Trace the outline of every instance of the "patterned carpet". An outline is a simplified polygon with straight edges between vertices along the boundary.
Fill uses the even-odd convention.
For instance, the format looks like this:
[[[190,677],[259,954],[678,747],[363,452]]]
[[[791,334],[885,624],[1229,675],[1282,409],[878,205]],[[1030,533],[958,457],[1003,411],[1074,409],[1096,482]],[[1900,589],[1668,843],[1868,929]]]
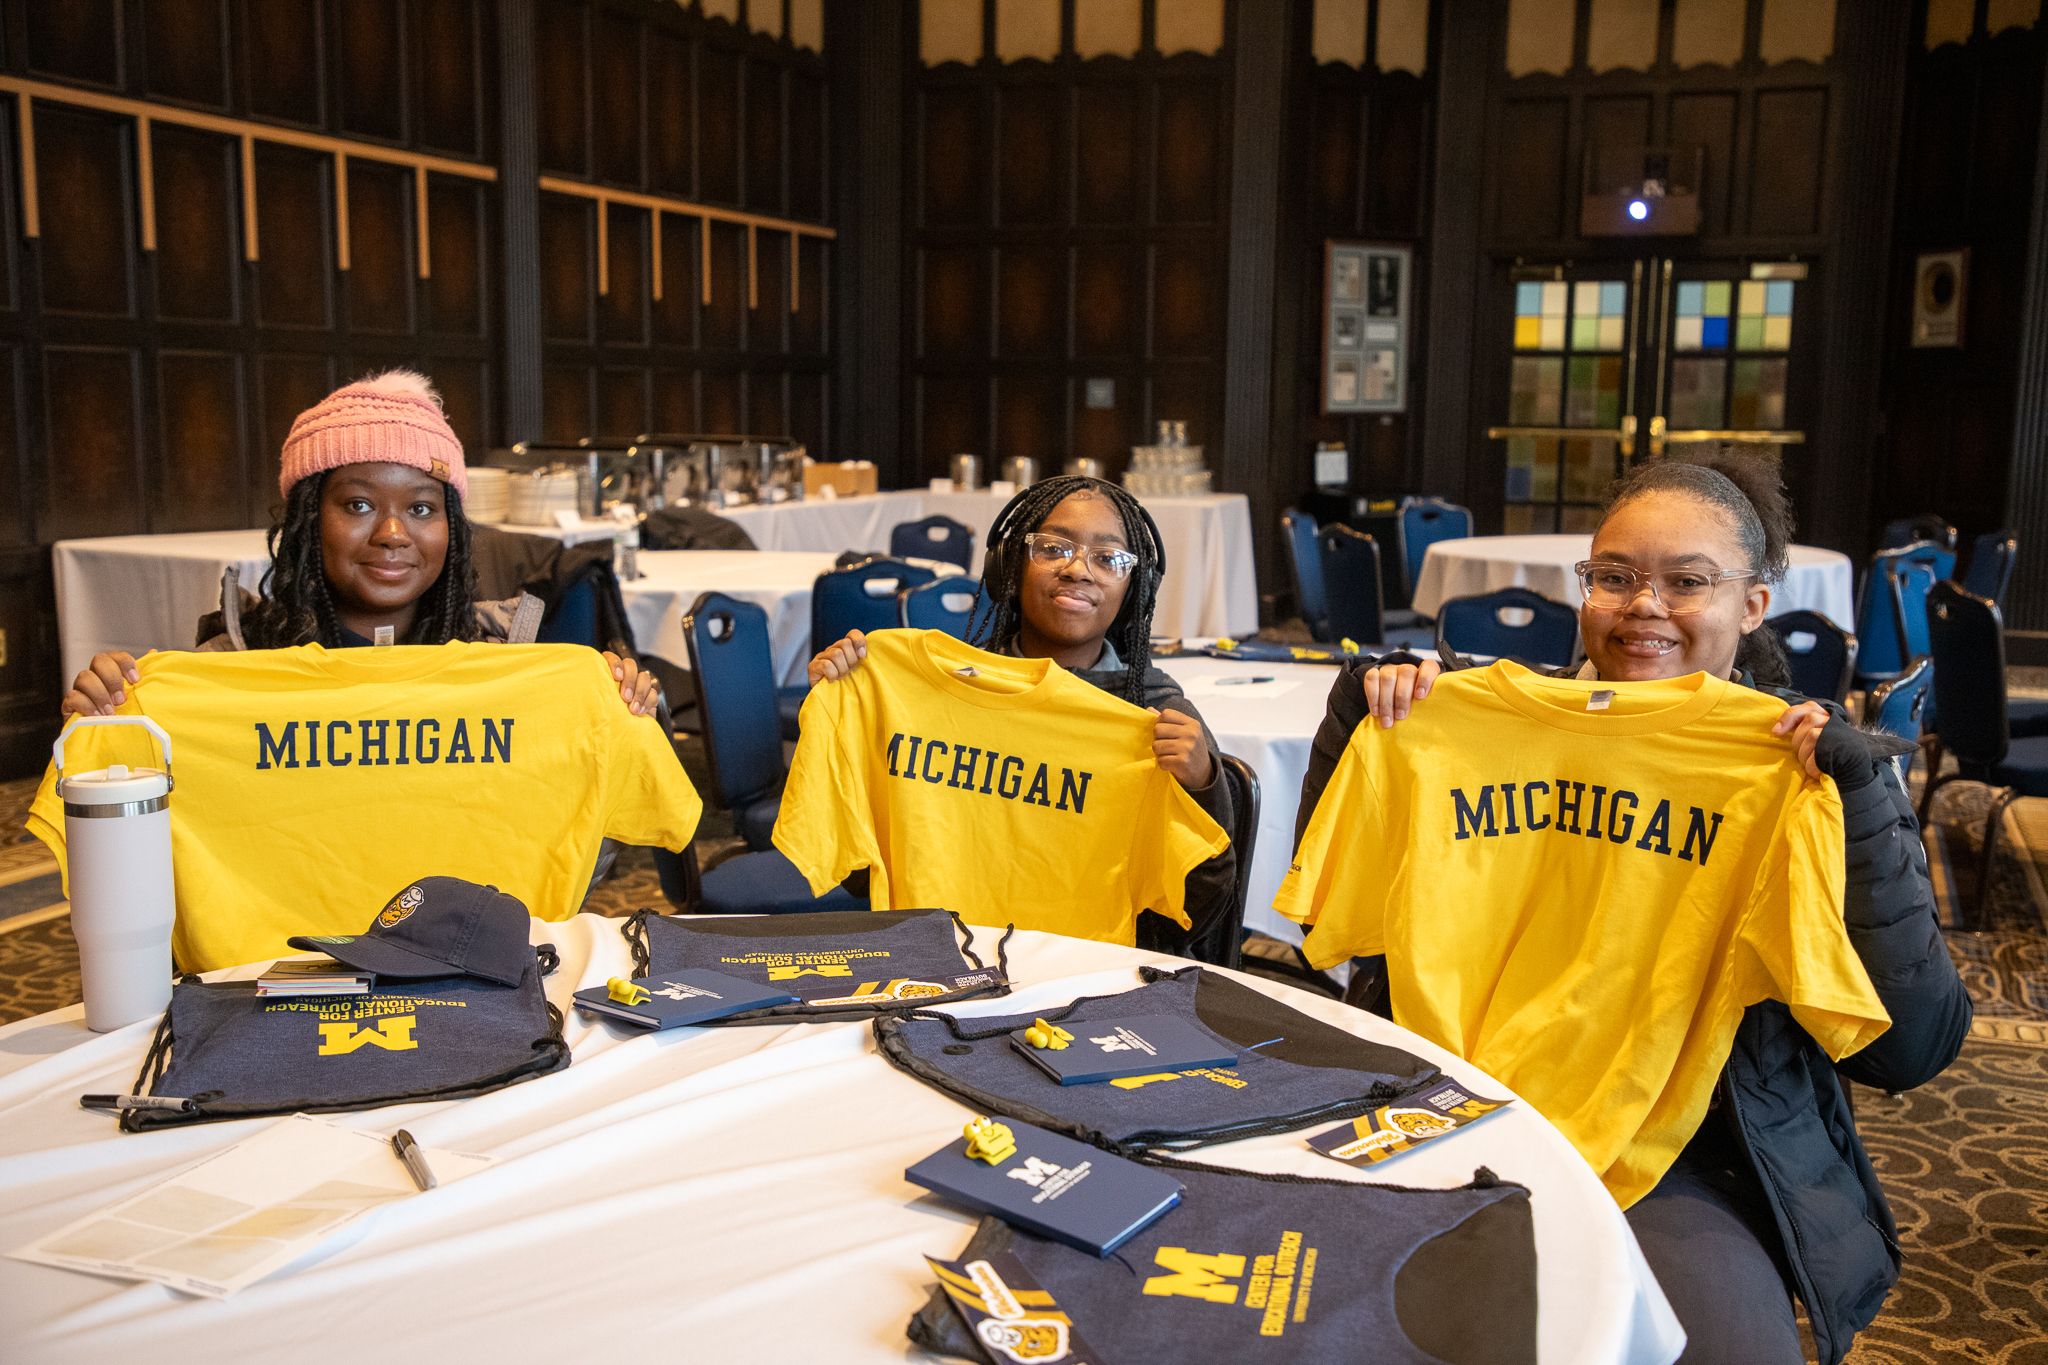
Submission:
[[[1950,934],[1949,945],[1977,1006],[1973,1036],[1947,1073],[1898,1099],[1860,1088],[1856,1096],[1859,1127],[1889,1195],[1907,1250],[1904,1277],[1881,1318],[1860,1336],[1849,1365],[2048,1365],[2048,926],[2048,801],[2013,806],[1992,877],[1989,931]],[[55,1008],[79,998],[76,953],[50,861],[20,830],[32,783],[0,785],[0,1023]],[[1977,837],[1989,799],[1984,789],[1959,784],[1944,790],[1936,808],[1936,887],[1949,922],[1975,892]],[[612,916],[664,903],[646,851],[626,850],[611,878],[592,895],[591,908]],[[723,818],[707,812],[706,843],[729,837]]]

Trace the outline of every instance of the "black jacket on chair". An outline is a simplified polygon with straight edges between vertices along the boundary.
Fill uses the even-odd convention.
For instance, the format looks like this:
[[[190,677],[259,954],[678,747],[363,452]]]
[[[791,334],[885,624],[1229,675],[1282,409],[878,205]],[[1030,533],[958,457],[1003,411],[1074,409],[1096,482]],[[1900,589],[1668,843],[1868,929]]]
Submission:
[[[1857,1133],[1838,1075],[1888,1092],[1908,1089],[1932,1079],[1952,1062],[1969,1030],[1973,1008],[1943,942],[1917,819],[1882,743],[1848,727],[1842,708],[1823,702],[1838,721],[1817,751],[1821,767],[1837,782],[1843,806],[1846,862],[1844,917],[1849,936],[1893,1022],[1886,1033],[1836,1066],[1779,1002],[1762,1002],[1746,1010],[1719,1081],[1715,1113],[1725,1117],[1750,1161],[1775,1219],[1792,1285],[1808,1312],[1820,1361],[1833,1365],[1880,1310],[1899,1273],[1901,1251],[1889,1205]],[[1346,664],[1333,686],[1305,776],[1295,830],[1297,844],[1355,728],[1369,718],[1361,676],[1377,659]],[[1379,972],[1378,998],[1364,1003],[1389,1017],[1382,959],[1367,959],[1360,970]],[[1793,703],[1807,699],[1777,688],[1758,688]]]

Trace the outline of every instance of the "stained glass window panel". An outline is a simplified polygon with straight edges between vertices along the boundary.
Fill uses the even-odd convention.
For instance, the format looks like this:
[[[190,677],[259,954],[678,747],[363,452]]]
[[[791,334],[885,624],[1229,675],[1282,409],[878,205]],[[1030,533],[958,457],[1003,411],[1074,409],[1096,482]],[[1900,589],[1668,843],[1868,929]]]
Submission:
[[[1535,316],[1518,316],[1515,321],[1515,348],[1521,350],[1533,350],[1540,348],[1542,319]]]
[[[1555,316],[1547,315],[1540,320],[1540,348],[1546,350],[1565,350],[1566,326],[1564,317],[1560,315]]]
[[[1681,315],[1674,320],[1674,349],[1681,351],[1696,351],[1701,348],[1702,338],[1702,319],[1696,315]]]
[[[1506,444],[1507,464],[1505,474],[1505,496],[1510,501],[1526,501],[1533,496],[1534,441],[1529,437],[1510,438]]]
[[[1743,316],[1760,315],[1766,311],[1766,282],[1759,280],[1747,280],[1740,283],[1738,291],[1738,310]]]
[[[1784,358],[1746,358],[1735,361],[1730,406],[1732,424],[1739,428],[1779,429],[1785,425],[1785,403],[1788,363]]]
[[[1517,357],[1513,363],[1510,422],[1519,425],[1556,425],[1559,421],[1564,360],[1552,357]]]
[[[1789,350],[1791,322],[1790,316],[1768,316],[1763,319],[1762,338],[1762,348],[1768,350]]]
[[[1762,349],[1764,345],[1764,325],[1766,320],[1762,317],[1745,315],[1738,319],[1736,333],[1736,347],[1741,350],[1750,351]]]
[[[1567,310],[1568,288],[1567,283],[1560,281],[1551,281],[1542,283],[1541,312],[1543,316],[1562,319]]]
[[[1703,349],[1724,349],[1728,346],[1729,332],[1729,320],[1727,316],[1710,314],[1700,319],[1701,327],[1699,346]]]
[[[1597,348],[1603,350],[1620,350],[1624,342],[1624,318],[1620,316],[1603,316],[1599,321]]]
[[[1727,361],[1720,358],[1675,359],[1672,367],[1669,421],[1671,426],[1678,429],[1718,428],[1722,423]]]
[[[1771,316],[1791,317],[1793,304],[1794,283],[1790,280],[1774,280],[1766,282],[1766,313]]]

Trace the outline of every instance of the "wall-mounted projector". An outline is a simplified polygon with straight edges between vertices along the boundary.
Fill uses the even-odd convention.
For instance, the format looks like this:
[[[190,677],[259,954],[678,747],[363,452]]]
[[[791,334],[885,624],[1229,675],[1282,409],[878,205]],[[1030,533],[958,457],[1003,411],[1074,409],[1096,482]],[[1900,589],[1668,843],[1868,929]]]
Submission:
[[[1669,151],[1647,150],[1629,163],[1626,175],[1617,176],[1597,165],[1596,149],[1588,147],[1583,179],[1580,232],[1583,237],[1672,236],[1697,235],[1701,217],[1699,193],[1704,171],[1704,147],[1695,150],[1690,175],[1679,180],[1672,173],[1673,156]]]

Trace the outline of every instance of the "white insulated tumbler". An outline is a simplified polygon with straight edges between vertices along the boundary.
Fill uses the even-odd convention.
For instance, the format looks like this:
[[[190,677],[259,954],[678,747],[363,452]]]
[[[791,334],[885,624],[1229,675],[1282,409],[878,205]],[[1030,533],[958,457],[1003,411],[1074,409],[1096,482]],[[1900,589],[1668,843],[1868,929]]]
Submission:
[[[63,802],[73,931],[79,951],[87,1027],[104,1033],[161,1014],[168,1004],[172,987],[171,939],[175,908],[168,796],[172,788],[170,737],[155,722],[140,716],[80,717],[53,745],[58,795]],[[64,740],[80,726],[120,725],[147,728],[163,752],[163,770],[123,765],[66,774],[63,756]]]

